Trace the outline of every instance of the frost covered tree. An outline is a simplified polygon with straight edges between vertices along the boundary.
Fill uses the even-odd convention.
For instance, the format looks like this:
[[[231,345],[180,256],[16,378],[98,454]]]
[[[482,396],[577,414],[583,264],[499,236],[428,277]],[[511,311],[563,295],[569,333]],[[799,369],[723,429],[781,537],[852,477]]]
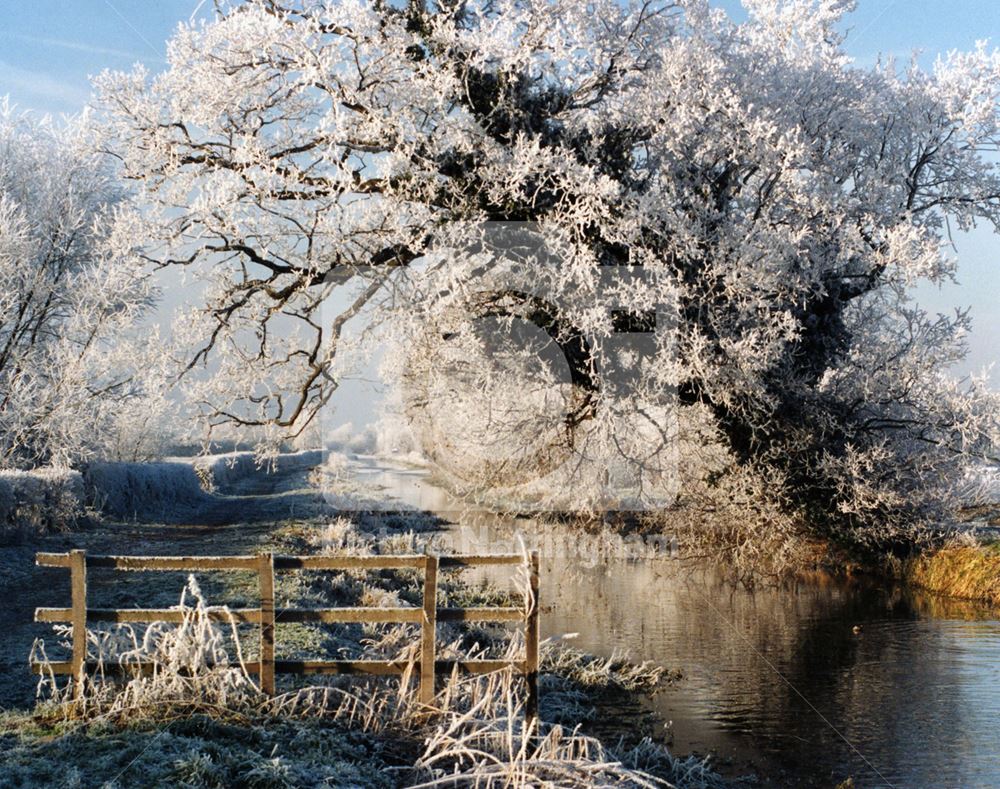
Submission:
[[[655,466],[652,447],[678,446],[674,426],[695,425],[693,468],[700,445],[723,459],[706,474],[749,473],[780,508],[833,531],[881,539],[940,517],[970,457],[990,457],[997,440],[997,403],[982,381],[952,381],[944,371],[963,355],[968,316],[927,316],[908,295],[914,282],[952,278],[956,265],[946,242],[949,228],[1000,223],[1000,174],[996,162],[1000,55],[985,48],[945,57],[929,73],[890,61],[862,69],[846,58],[837,25],[851,4],[842,0],[746,0],[750,21],[738,25],[703,1],[531,0],[254,0],[220,5],[213,21],[181,27],[169,45],[165,73],[104,74],[97,83],[124,172],[143,191],[150,256],[162,265],[196,270],[208,279],[193,366],[211,363],[218,374],[198,393],[212,421],[300,429],[331,396],[346,324],[360,316],[404,316],[394,355],[432,398],[448,390],[436,375],[461,368],[471,392],[496,383],[500,404],[479,427],[504,424],[537,466],[576,455],[599,469],[612,452]],[[533,327],[538,373],[527,386],[512,386],[504,370],[525,370],[527,355],[487,348],[487,335],[515,326]],[[614,337],[661,309],[666,317],[643,354],[616,353]],[[543,242],[523,252],[489,238],[496,228],[528,222]],[[611,356],[626,372],[626,395],[602,366]],[[484,413],[447,409],[460,430]],[[516,472],[518,453],[508,449],[497,467]],[[495,324],[489,333],[468,331],[471,318]],[[631,424],[623,444],[615,424]]]
[[[71,465],[94,455],[134,460],[149,454],[153,419],[160,410],[162,380],[153,381],[158,369],[155,331],[144,331],[142,344],[134,334],[135,325],[151,305],[155,292],[143,260],[135,253],[134,212],[126,203],[120,181],[99,151],[85,118],[61,125],[18,112],[5,100],[0,101],[0,467],[31,467],[48,463]]]

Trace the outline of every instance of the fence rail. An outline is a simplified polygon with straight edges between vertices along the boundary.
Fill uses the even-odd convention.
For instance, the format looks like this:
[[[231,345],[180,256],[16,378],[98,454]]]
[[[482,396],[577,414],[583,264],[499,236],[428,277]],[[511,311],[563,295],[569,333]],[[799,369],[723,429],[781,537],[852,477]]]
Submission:
[[[419,678],[419,698],[429,704],[435,695],[435,676],[458,670],[479,675],[509,668],[523,674],[527,684],[526,717],[535,718],[538,710],[539,588],[539,557],[535,551],[526,558],[518,554],[449,556],[423,555],[347,556],[289,556],[264,553],[254,556],[127,556],[89,555],[81,549],[65,553],[37,553],[36,564],[46,567],[69,568],[71,584],[71,608],[36,608],[34,621],[72,624],[72,659],[65,661],[31,663],[35,673],[69,674],[78,680],[98,666],[87,658],[86,625],[93,622],[134,623],[181,623],[185,612],[179,609],[140,608],[126,609],[91,608],[87,606],[87,570],[100,568],[124,571],[249,571],[258,573],[260,604],[257,608],[207,611],[211,620],[258,625],[260,634],[260,660],[244,663],[248,671],[258,675],[263,693],[275,694],[275,674],[325,674],[402,675],[411,663],[386,660],[284,660],[275,656],[275,626],[281,623],[411,623],[421,625],[420,655],[413,668]],[[299,570],[355,570],[360,569],[411,569],[424,571],[422,607],[379,608],[375,607],[284,608],[275,607],[274,580],[276,572]],[[529,596],[526,607],[439,607],[437,603],[438,569],[519,565],[528,560]],[[525,654],[521,660],[436,660],[436,623],[472,621],[524,623]],[[102,667],[108,675],[153,671],[151,663]]]

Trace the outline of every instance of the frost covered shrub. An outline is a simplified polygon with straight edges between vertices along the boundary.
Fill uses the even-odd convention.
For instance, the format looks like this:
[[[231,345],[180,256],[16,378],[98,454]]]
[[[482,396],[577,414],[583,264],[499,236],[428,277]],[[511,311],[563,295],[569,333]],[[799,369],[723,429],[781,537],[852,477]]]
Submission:
[[[360,534],[348,518],[337,518],[326,525],[311,541],[322,555],[366,555],[372,553],[373,542]]]
[[[123,462],[92,462],[85,467],[83,474],[88,505],[113,517],[121,518],[162,516],[175,509],[196,506],[204,502],[207,495],[255,475],[308,468],[321,462],[324,453],[316,450],[276,455],[262,460],[252,452],[234,452],[188,460],[184,459],[160,462],[127,463]]]
[[[55,468],[43,468],[30,471],[0,471],[0,533],[26,531],[42,532],[69,528],[83,511],[84,487],[82,475],[75,470]]]
[[[288,453],[262,455],[252,452],[234,452],[203,457],[194,461],[193,465],[204,488],[210,491],[233,484],[259,473],[272,472],[276,473],[309,468],[323,462],[325,451],[312,449]]]
[[[207,456],[194,460],[193,465],[204,489],[208,491],[214,491],[259,472],[263,464],[261,460],[252,452],[232,452],[223,454]]]
[[[158,515],[178,506],[189,506],[199,503],[205,495],[199,478],[191,464],[172,462],[128,463],[94,462],[87,465],[83,473],[88,504],[110,516],[120,518]]]

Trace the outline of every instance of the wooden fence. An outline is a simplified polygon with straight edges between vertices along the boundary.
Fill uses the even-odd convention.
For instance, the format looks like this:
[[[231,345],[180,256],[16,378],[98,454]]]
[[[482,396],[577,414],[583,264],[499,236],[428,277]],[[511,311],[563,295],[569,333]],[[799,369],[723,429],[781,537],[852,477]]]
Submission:
[[[332,556],[286,556],[263,553],[256,556],[201,556],[195,557],[111,556],[88,555],[83,549],[64,553],[37,553],[38,566],[68,568],[71,576],[71,608],[36,608],[34,621],[72,624],[72,658],[68,661],[31,664],[34,671],[81,677],[97,663],[87,660],[86,625],[91,622],[141,623],[182,621],[185,612],[179,609],[103,609],[87,607],[87,570],[96,568],[129,571],[255,571],[259,576],[260,605],[256,608],[209,610],[212,620],[260,625],[260,660],[244,664],[249,672],[258,674],[263,693],[275,694],[275,674],[340,674],[401,675],[409,665],[405,662],[384,660],[282,660],[275,657],[275,627],[277,623],[413,623],[421,625],[421,650],[414,669],[418,672],[420,701],[431,703],[435,693],[435,676],[458,670],[479,675],[511,667],[524,675],[527,683],[526,715],[529,720],[537,716],[539,651],[539,561],[537,551],[528,556],[530,598],[524,607],[449,608],[437,606],[437,577],[439,569],[522,564],[526,559],[519,554],[450,556],[422,555]],[[295,570],[357,570],[362,569],[423,569],[423,607],[345,607],[312,609],[275,607],[274,573]],[[526,652],[521,660],[470,660],[444,661],[436,659],[436,623],[469,621],[523,622]],[[126,670],[151,670],[151,664]]]

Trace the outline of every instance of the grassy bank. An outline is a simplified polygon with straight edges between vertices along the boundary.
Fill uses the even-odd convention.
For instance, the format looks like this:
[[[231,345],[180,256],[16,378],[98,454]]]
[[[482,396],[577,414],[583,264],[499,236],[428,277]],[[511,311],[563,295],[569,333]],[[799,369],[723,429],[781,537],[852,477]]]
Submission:
[[[723,568],[734,582],[748,586],[822,574],[843,577],[859,575],[903,584],[951,598],[1000,607],[1000,541],[995,534],[1000,521],[996,508],[965,512],[967,522],[975,516],[984,529],[969,523],[966,531],[952,536],[919,541],[916,535],[909,547],[910,555],[903,558],[875,545],[863,545],[816,534],[803,523],[781,518],[768,519],[763,512],[745,513],[742,519],[737,511],[716,510],[706,514],[694,509],[681,507],[649,515],[638,523],[645,536],[656,536],[662,546],[673,540],[675,556],[713,562]]]
[[[134,786],[157,787],[231,787],[349,786],[394,787],[388,768],[389,744],[375,737],[314,722],[265,721],[237,724],[199,714],[160,725],[147,721],[122,726],[47,725],[29,713],[7,713],[0,716],[0,787],[114,788]]]
[[[904,582],[940,594],[960,599],[986,602],[994,606],[1000,606],[1000,541],[983,545],[950,545],[927,550],[913,557],[894,563],[891,570]]]

